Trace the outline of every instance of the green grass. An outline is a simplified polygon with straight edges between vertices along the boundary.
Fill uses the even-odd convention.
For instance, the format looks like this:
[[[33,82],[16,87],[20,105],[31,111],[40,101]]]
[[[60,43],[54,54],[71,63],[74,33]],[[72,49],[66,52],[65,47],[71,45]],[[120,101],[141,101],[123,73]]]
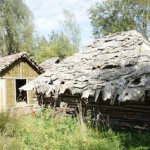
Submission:
[[[135,132],[120,133],[119,133],[122,145],[123,145],[125,150],[150,150],[150,132],[137,132],[133,131]]]
[[[127,150],[146,150],[150,149],[150,133],[116,133],[110,130],[104,132],[93,129],[85,125],[85,124],[80,116],[78,118],[64,117],[58,117],[53,119],[49,117],[50,110],[44,112],[40,112],[35,116],[31,116],[31,115],[20,117],[9,116],[4,114],[0,114],[0,128],[2,127],[0,138],[0,149],[3,150],[71,150]]]

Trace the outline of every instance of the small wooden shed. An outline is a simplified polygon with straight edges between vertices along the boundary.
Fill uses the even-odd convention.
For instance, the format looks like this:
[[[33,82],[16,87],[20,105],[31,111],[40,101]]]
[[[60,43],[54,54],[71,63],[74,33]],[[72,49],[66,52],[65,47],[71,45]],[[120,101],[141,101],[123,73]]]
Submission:
[[[31,59],[27,53],[23,52],[21,53],[19,53],[3,57],[0,58],[0,111],[4,111],[12,107],[28,106],[32,104],[33,104],[33,99],[32,101],[33,94],[30,90],[29,92],[23,91],[20,94],[19,88],[35,78],[43,72],[43,69],[37,65],[37,63]]]

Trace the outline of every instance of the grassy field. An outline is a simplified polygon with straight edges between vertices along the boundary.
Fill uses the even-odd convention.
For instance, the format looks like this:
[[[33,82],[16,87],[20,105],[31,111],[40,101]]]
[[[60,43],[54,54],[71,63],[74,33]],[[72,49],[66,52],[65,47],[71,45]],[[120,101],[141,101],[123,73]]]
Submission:
[[[146,132],[147,133],[136,132],[138,133],[125,132],[127,133],[119,132],[114,132],[110,130],[104,131],[99,131],[90,127],[85,124],[80,116],[78,118],[64,117],[49,118],[50,111],[48,109],[47,111],[38,113],[34,116],[29,115],[21,117],[15,117],[8,114],[0,113],[0,149],[3,150],[150,150],[150,133]]]

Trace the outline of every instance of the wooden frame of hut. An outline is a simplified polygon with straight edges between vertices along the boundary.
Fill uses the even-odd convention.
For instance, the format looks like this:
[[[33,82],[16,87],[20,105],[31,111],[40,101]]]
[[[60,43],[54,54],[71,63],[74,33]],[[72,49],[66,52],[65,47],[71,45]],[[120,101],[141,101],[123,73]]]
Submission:
[[[58,64],[54,64],[50,69],[28,84],[27,84],[20,89],[25,90],[30,90],[34,89],[38,95],[42,95],[40,98],[46,102],[58,105],[62,101],[67,102],[70,107],[76,107],[76,101],[82,102],[85,116],[89,109],[96,115],[101,114],[113,122],[117,122],[117,125],[121,124],[122,127],[127,126],[131,123],[133,127],[134,126],[138,127],[137,124],[140,125],[140,128],[145,128],[150,129],[150,44],[141,34],[134,30],[126,32],[112,34],[96,40],[90,45],[84,48],[84,50],[69,57],[63,60]]]
[[[34,103],[33,100],[33,94],[30,90],[29,92],[23,91],[20,94],[19,88],[35,78],[42,73],[43,73],[43,69],[36,64],[36,62],[31,59],[27,53],[23,52],[21,53],[19,53],[3,57],[0,58],[0,111],[5,111],[10,108],[29,106]]]

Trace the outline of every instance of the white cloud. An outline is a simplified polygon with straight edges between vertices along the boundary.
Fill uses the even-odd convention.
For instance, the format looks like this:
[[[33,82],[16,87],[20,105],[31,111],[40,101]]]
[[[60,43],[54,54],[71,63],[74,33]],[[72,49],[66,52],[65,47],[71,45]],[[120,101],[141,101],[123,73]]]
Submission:
[[[60,27],[60,21],[62,20],[63,16],[62,11],[63,13],[63,9],[66,9],[72,11],[75,15],[78,23],[81,29],[81,31],[82,45],[86,43],[86,41],[90,41],[89,40],[92,35],[91,31],[90,22],[87,15],[87,10],[91,5],[97,1],[102,1],[100,0],[93,0],[89,1],[85,0],[46,0],[24,0],[25,2],[32,12],[35,19],[35,23],[37,27],[38,32],[43,35],[46,36],[48,36],[50,32],[50,31],[61,28]]]
[[[40,18],[38,19],[36,19],[36,23],[38,28],[41,30],[45,30],[46,31],[52,29],[56,29],[60,26],[59,25],[56,21],[48,20]]]

